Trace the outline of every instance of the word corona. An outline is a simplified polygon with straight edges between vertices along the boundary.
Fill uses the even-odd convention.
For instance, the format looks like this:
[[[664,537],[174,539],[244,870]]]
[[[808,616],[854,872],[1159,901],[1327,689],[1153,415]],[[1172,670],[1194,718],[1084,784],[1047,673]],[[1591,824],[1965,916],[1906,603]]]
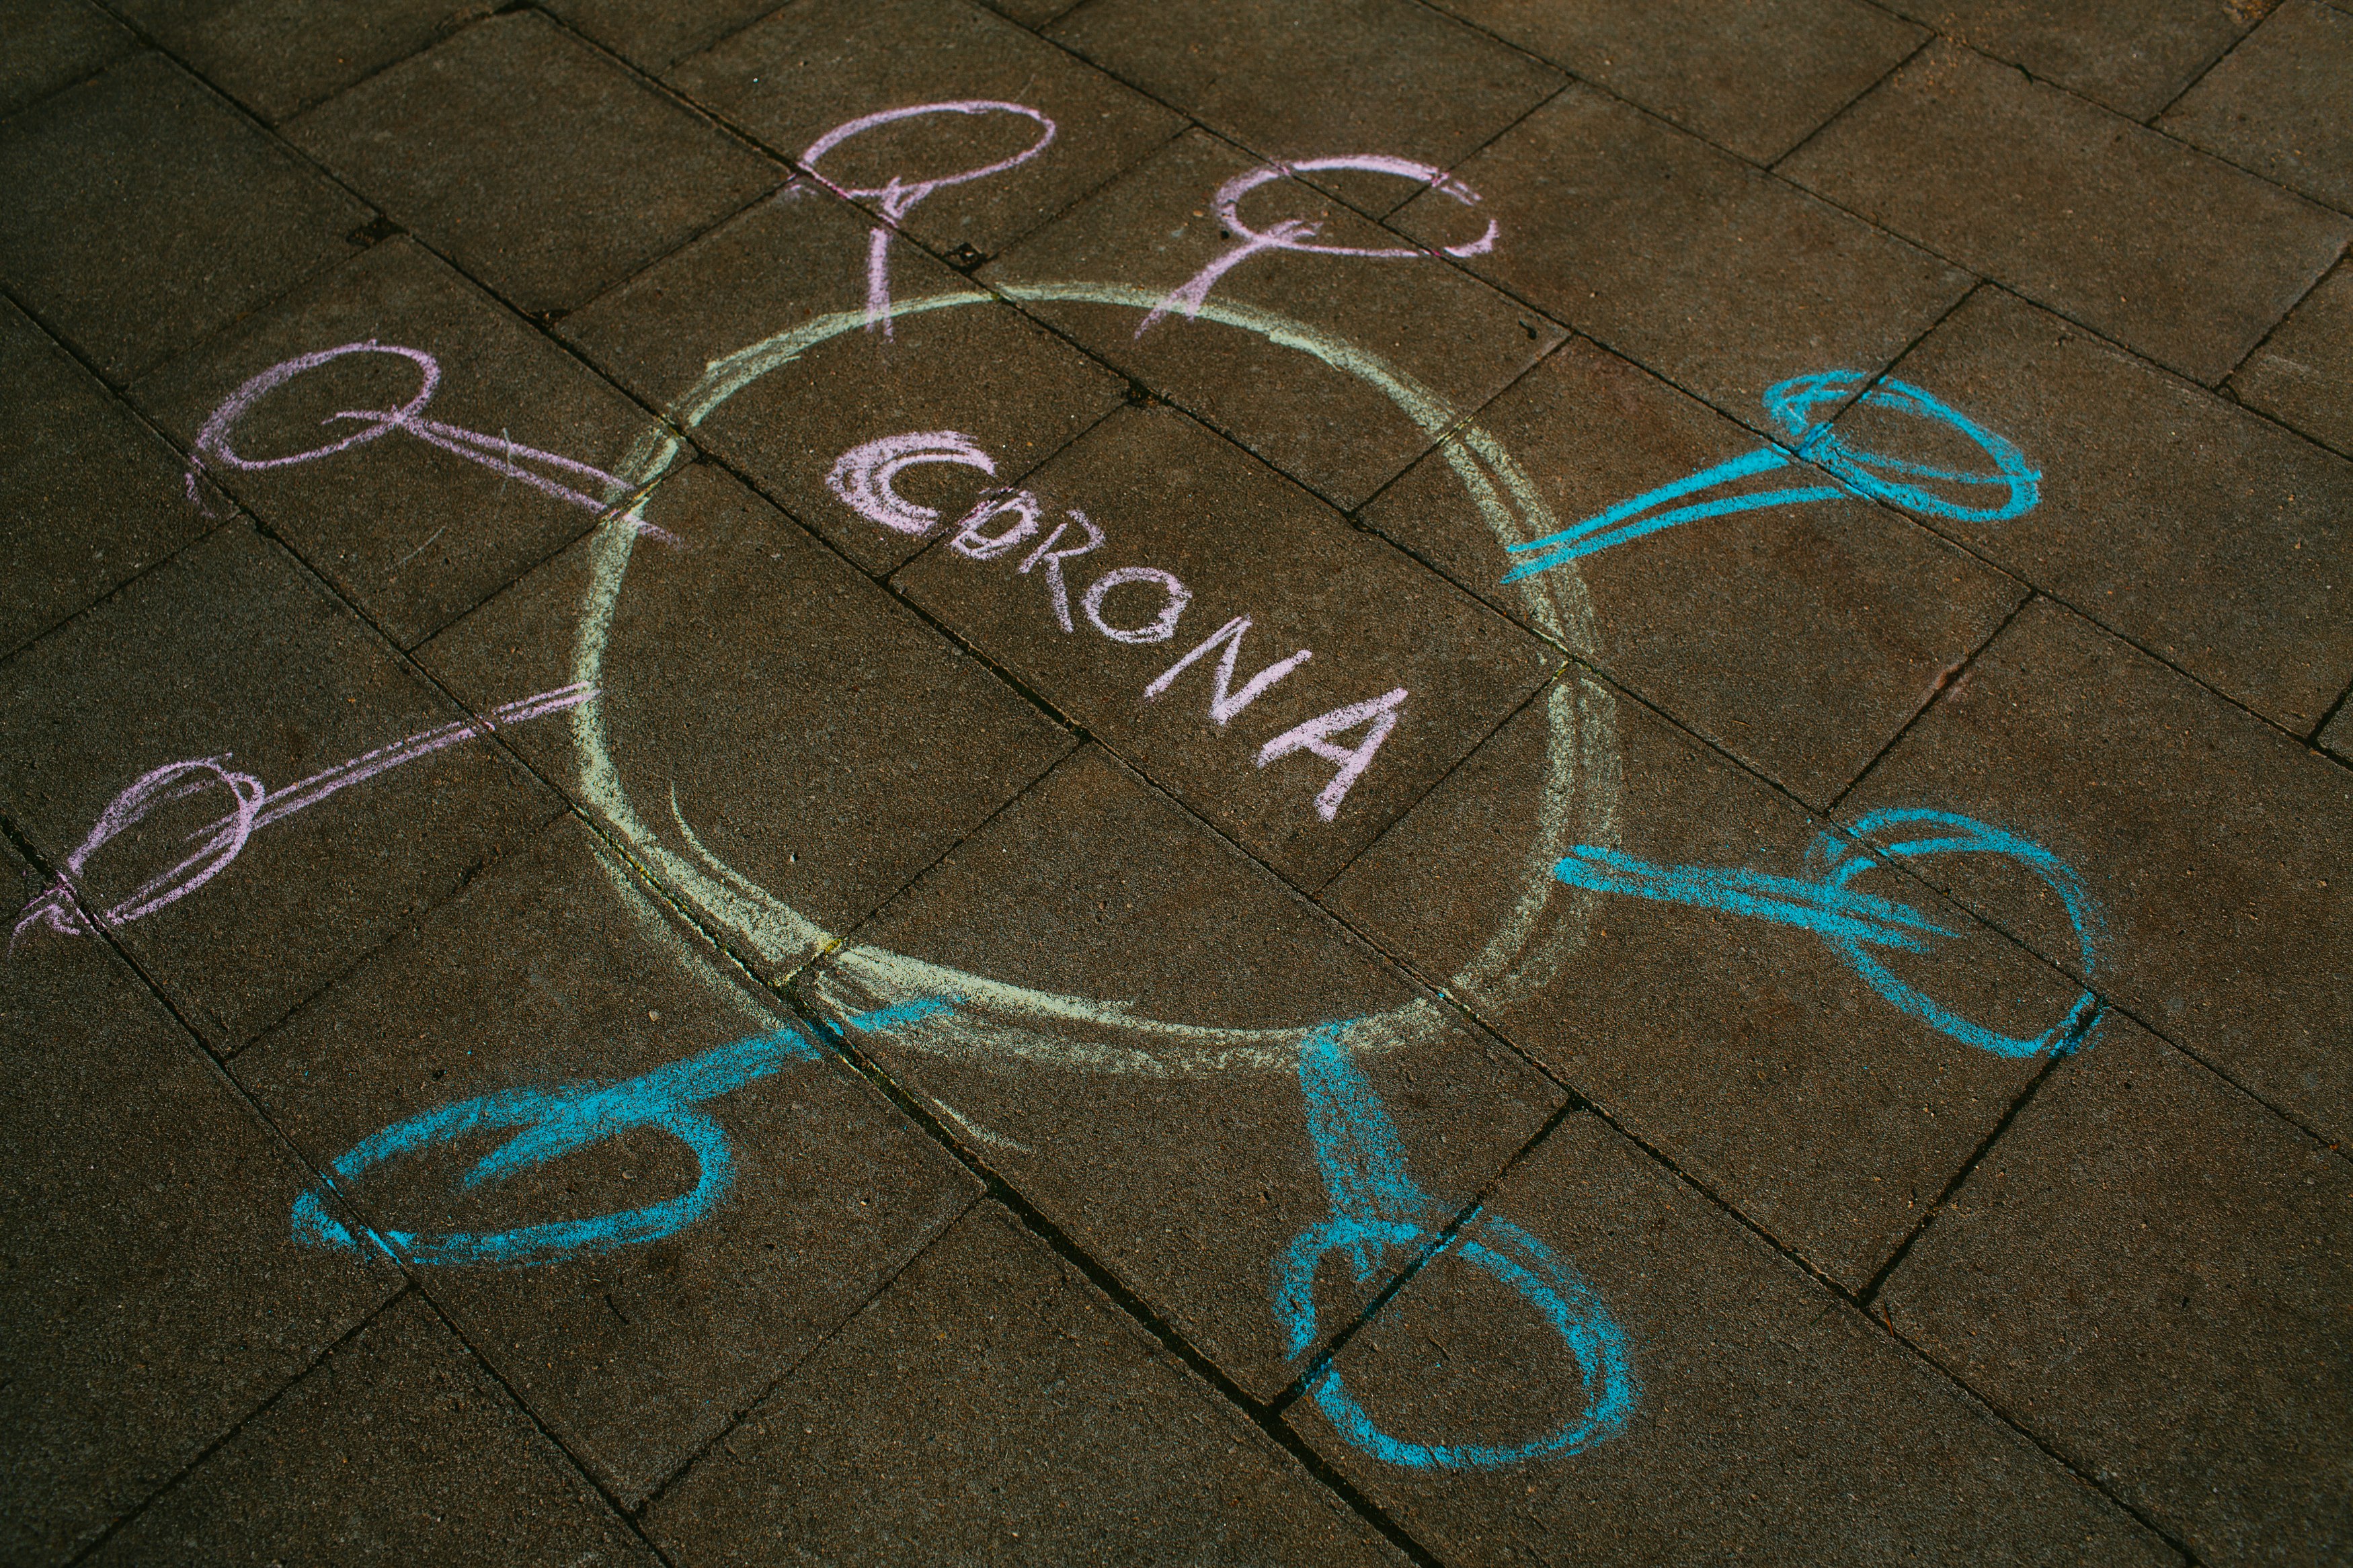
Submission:
[[[1066,636],[1076,630],[1065,563],[1092,553],[1106,543],[1105,531],[1074,507],[1043,536],[1045,505],[1027,489],[989,490],[953,528],[944,547],[968,561],[986,562],[1005,558],[1037,539],[1015,570],[1018,576],[1038,573],[1057,626]],[[995,477],[996,460],[971,437],[955,431],[928,431],[881,437],[843,452],[828,472],[827,486],[848,508],[885,529],[920,538],[941,524],[941,513],[901,497],[893,481],[907,468],[928,463],[959,465]],[[1258,768],[1303,751],[1335,766],[1335,773],[1314,796],[1314,810],[1324,822],[1335,821],[1342,802],[1392,732],[1409,692],[1401,687],[1305,721],[1263,742],[1255,756]],[[1174,574],[1151,566],[1125,566],[1103,573],[1080,596],[1079,610],[1095,632],[1113,643],[1138,647],[1170,641],[1194,595]],[[1267,666],[1235,689],[1242,640],[1253,623],[1250,616],[1231,617],[1145,688],[1142,700],[1155,701],[1193,665],[1223,649],[1211,676],[1210,721],[1220,730],[1314,655],[1304,647]],[[1133,585],[1157,595],[1157,607],[1150,619],[1123,626],[1106,616],[1106,601],[1115,590]],[[1074,526],[1084,534],[1075,544],[1062,544]]]

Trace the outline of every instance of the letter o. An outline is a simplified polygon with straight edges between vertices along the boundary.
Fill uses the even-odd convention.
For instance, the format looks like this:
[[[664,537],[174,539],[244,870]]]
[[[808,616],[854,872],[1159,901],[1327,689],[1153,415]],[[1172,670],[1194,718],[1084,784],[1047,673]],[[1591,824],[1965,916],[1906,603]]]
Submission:
[[[1142,645],[1166,641],[1174,636],[1178,620],[1192,597],[1188,589],[1174,575],[1161,569],[1147,567],[1121,567],[1106,574],[1089,587],[1082,601],[1083,611],[1092,626],[1106,637],[1124,644]],[[1166,598],[1157,617],[1146,626],[1131,629],[1117,628],[1106,623],[1101,614],[1102,604],[1111,590],[1128,583],[1159,584]]]

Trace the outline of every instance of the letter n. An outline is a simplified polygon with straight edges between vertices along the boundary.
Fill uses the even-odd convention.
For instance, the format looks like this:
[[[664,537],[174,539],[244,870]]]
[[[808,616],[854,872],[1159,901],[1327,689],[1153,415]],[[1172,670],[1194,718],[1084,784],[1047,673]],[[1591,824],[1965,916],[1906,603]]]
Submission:
[[[1401,687],[1375,699],[1338,709],[1306,721],[1265,743],[1257,758],[1259,768],[1290,752],[1305,750],[1338,766],[1338,772],[1315,798],[1315,809],[1324,821],[1335,820],[1341,801],[1398,721],[1397,710],[1409,695]],[[1367,726],[1364,738],[1352,749],[1335,744],[1332,738],[1361,725]]]
[[[1312,652],[1304,648],[1257,673],[1237,695],[1232,689],[1241,641],[1252,623],[1248,617],[1237,616],[1157,678],[1143,693],[1145,701],[1159,698],[1184,670],[1221,644],[1226,645],[1215,673],[1210,711],[1214,722],[1221,728],[1250,704],[1263,691],[1288,675],[1295,667],[1312,658]]]

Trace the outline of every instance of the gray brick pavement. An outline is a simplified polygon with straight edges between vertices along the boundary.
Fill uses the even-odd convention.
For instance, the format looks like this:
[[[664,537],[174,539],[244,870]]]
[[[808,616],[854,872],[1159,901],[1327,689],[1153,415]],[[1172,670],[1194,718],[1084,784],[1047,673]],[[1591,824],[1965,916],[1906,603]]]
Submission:
[[[0,1556],[42,1562],[2353,1562],[2346,983],[2353,825],[2351,33],[2341,4],[1328,0],[1244,6],[1105,0],[304,5],[9,0],[1,71],[0,858],[20,899],[0,977],[0,1034],[18,1064],[0,1211]]]

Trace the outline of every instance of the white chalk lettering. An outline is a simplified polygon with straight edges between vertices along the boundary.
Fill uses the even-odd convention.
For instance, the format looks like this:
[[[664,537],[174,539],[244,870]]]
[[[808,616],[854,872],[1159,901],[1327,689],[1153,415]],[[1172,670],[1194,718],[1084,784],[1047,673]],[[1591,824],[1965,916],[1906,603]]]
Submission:
[[[1027,490],[991,491],[958,524],[959,531],[949,540],[950,548],[973,560],[988,560],[1008,552],[1038,531],[1039,506],[1036,497]],[[1018,521],[1000,533],[990,534],[982,526],[990,520],[1008,513],[1015,514]]]
[[[1338,772],[1315,798],[1315,810],[1325,822],[1335,820],[1339,805],[1398,722],[1397,710],[1408,696],[1407,689],[1398,688],[1378,698],[1338,709],[1304,722],[1267,742],[1259,752],[1257,765],[1262,769],[1271,762],[1303,749],[1338,766]],[[1334,744],[1331,738],[1361,725],[1368,726],[1364,739],[1352,749]]]
[[[996,474],[994,460],[969,437],[955,431],[913,432],[870,441],[841,454],[825,480],[834,494],[860,515],[895,531],[920,536],[941,521],[937,510],[911,503],[897,494],[892,482],[901,469],[923,463],[953,463]]]
[[[1311,649],[1303,648],[1261,670],[1236,693],[1233,685],[1242,639],[1252,623],[1246,616],[1232,618],[1151,683],[1142,694],[1145,701],[1155,700],[1170,688],[1183,671],[1223,643],[1225,648],[1215,671],[1209,714],[1220,728],[1249,706],[1261,693],[1313,657]]]
[[[1082,605],[1086,616],[1098,631],[1113,641],[1139,646],[1168,640],[1174,636],[1179,616],[1191,599],[1190,591],[1174,575],[1156,567],[1121,567],[1104,574],[1089,587]],[[1113,588],[1131,583],[1158,584],[1166,598],[1157,617],[1144,626],[1130,629],[1112,626],[1103,619],[1101,612],[1103,600]]]
[[[1054,613],[1060,630],[1067,634],[1074,631],[1062,562],[1091,552],[1105,542],[1103,531],[1074,507],[1069,510],[1069,516],[1088,532],[1085,543],[1061,551],[1054,548],[1070,525],[1059,522],[1049,537],[1028,556],[1018,569],[1018,574],[1027,574],[1042,562]]]

